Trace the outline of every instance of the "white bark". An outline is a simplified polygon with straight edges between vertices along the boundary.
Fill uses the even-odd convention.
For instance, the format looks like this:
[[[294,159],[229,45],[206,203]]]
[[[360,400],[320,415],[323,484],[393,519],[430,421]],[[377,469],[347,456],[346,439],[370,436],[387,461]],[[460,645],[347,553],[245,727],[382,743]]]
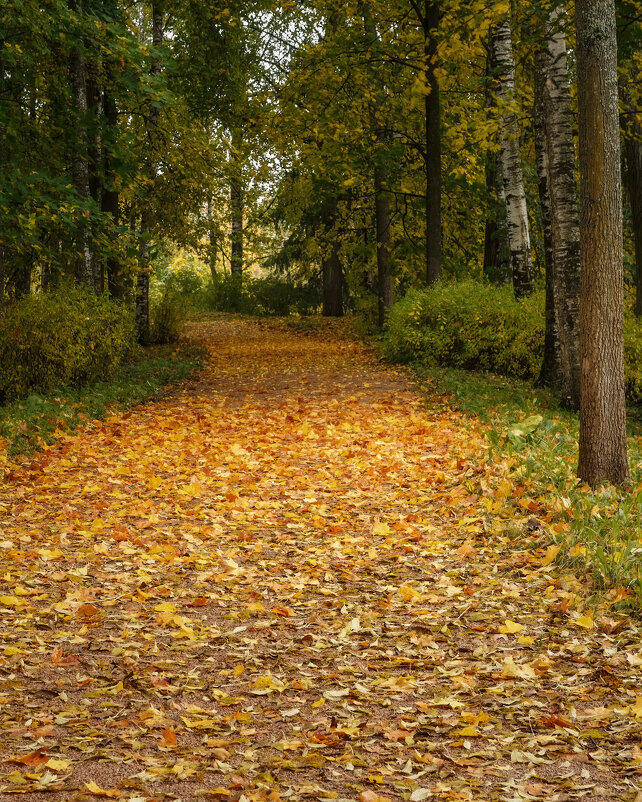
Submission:
[[[515,107],[515,67],[512,49],[510,22],[506,19],[494,28],[491,39],[494,67],[497,73],[497,94],[501,120],[500,135],[500,162],[506,199],[508,236],[515,293],[518,298],[532,291],[532,276],[531,251],[527,210],[520,151],[518,122]]]

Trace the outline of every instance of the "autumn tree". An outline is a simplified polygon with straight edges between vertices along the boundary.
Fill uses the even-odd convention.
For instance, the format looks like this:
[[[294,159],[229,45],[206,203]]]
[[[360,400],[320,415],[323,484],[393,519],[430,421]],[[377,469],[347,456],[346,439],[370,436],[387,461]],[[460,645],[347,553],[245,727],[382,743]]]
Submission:
[[[629,480],[626,437],[623,349],[622,199],[621,191],[617,67],[616,22],[614,0],[576,0],[576,21],[579,116],[581,289],[580,302],[581,358],[581,397],[578,477],[594,486],[605,480],[621,485]]]

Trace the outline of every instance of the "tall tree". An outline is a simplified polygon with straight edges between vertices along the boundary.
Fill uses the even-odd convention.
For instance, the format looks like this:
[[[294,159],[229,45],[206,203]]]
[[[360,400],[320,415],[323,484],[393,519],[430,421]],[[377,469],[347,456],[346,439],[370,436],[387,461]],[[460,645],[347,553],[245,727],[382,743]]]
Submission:
[[[75,133],[72,166],[73,184],[83,209],[78,228],[78,254],[76,268],[76,277],[79,282],[94,288],[97,280],[94,274],[94,256],[91,245],[91,232],[87,207],[91,196],[89,160],[89,145],[87,125],[88,121],[88,102],[86,68],[83,35],[83,0],[70,0],[70,9],[75,13],[77,20],[77,30],[71,54],[70,67],[70,75],[72,94],[75,110]]]
[[[546,339],[545,360],[542,373],[560,386],[564,404],[572,409],[579,410],[580,394],[579,324],[580,260],[575,158],[565,35],[560,25],[564,8],[557,6],[550,11],[545,25],[546,47],[536,53],[535,97],[535,124],[538,170],[544,232],[547,278]]]
[[[159,108],[152,102],[147,119],[147,135],[149,154],[147,161],[148,183],[148,196],[141,214],[140,229],[141,238],[140,253],[140,264],[136,281],[136,325],[139,340],[144,343],[149,340],[149,295],[151,264],[150,253],[150,245],[153,229],[151,199],[149,195],[153,194],[157,173],[156,153],[158,149],[158,136]],[[153,76],[160,76],[162,69],[160,52],[163,42],[163,23],[164,17],[163,0],[155,0],[152,4],[152,45],[154,52],[150,71]]]
[[[593,487],[604,481],[620,484],[630,481],[627,455],[623,347],[623,269],[622,214],[617,69],[616,19],[613,0],[576,0],[577,67],[579,114],[581,285],[580,308],[581,354],[581,396],[578,476]]]
[[[501,117],[500,140],[500,160],[507,212],[507,226],[514,291],[517,298],[522,297],[532,292],[533,284],[529,227],[520,148],[519,129],[515,105],[515,65],[513,52],[510,19],[506,18],[494,27],[491,38],[493,61],[497,76],[497,93]]]

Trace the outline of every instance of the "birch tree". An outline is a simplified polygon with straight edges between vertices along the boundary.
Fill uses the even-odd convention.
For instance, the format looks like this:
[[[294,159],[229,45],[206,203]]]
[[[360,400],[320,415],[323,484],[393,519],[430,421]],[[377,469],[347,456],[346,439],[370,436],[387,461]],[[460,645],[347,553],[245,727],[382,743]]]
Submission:
[[[569,408],[578,409],[580,397],[579,323],[580,258],[575,159],[565,36],[560,24],[564,9],[558,5],[551,11],[546,23],[546,47],[536,54],[535,99],[535,120],[538,170],[547,263],[546,360],[553,360],[553,365],[544,363],[542,375],[561,387],[563,401]]]
[[[494,27],[491,37],[492,56],[497,78],[497,94],[501,119],[500,134],[500,162],[505,195],[507,215],[507,229],[514,289],[517,298],[525,296],[533,290],[530,237],[519,140],[519,129],[515,105],[515,66],[512,47],[511,27],[509,19],[505,19]]]

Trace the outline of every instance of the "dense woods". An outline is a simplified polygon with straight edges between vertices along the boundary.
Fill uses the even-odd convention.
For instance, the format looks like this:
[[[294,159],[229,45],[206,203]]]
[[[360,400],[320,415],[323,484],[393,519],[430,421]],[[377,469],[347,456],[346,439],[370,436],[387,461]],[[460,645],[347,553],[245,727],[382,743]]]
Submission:
[[[580,406],[580,337],[584,354],[604,354],[606,368],[583,377],[587,400],[599,397],[605,374],[617,374],[618,404],[623,410],[622,310],[640,311],[639,267],[642,263],[639,78],[642,28],[636,3],[578,2],[576,10],[562,3],[448,2],[401,0],[347,3],[258,0],[206,4],[193,0],[123,3],[118,0],[9,1],[3,9],[0,60],[0,206],[3,218],[0,248],[0,303],[4,305],[73,282],[134,308],[139,341],[150,342],[150,283],[162,289],[178,254],[209,271],[210,294],[241,310],[248,280],[271,276],[309,298],[327,317],[355,311],[373,325],[385,326],[391,307],[411,289],[460,279],[512,284],[517,300],[545,286],[545,344],[539,379],[554,387],[572,410]],[[584,312],[580,315],[580,241],[582,237]],[[606,470],[585,476],[623,479],[627,472]],[[615,217],[624,210],[624,252],[620,251],[621,230]],[[610,196],[608,206],[593,203],[594,194]],[[591,95],[598,73],[602,96]],[[625,191],[619,178],[621,144]],[[601,128],[607,106],[611,129]]]

